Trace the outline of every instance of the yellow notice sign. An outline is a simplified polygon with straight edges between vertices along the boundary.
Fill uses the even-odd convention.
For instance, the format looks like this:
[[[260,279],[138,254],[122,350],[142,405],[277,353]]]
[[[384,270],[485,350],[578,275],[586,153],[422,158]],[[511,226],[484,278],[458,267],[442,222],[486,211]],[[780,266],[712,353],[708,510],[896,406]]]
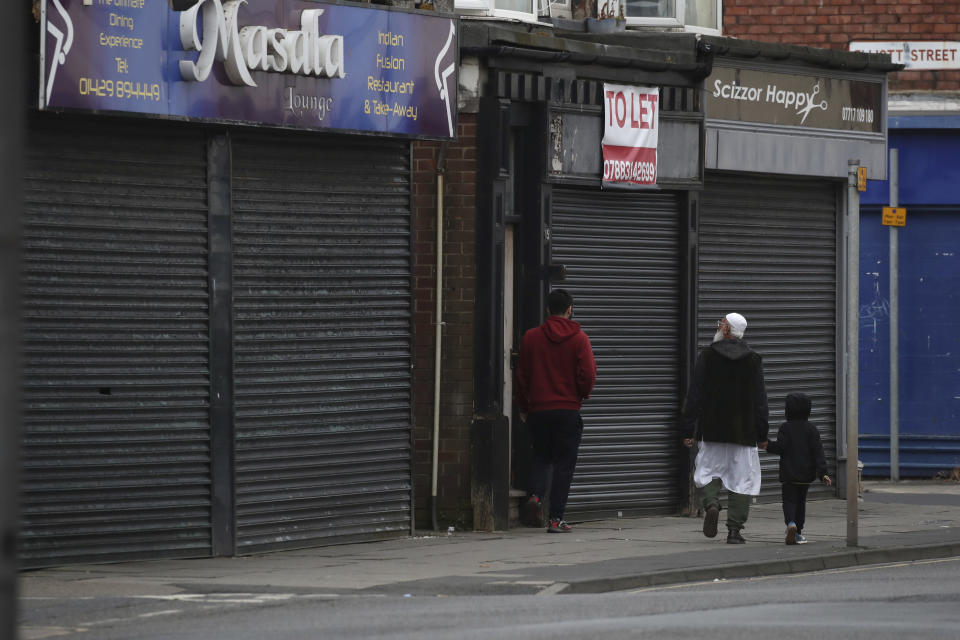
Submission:
[[[867,191],[867,167],[857,167],[858,187],[858,191],[863,192]]]
[[[906,208],[896,207],[883,207],[882,212],[882,224],[889,226],[905,226],[906,214]]]

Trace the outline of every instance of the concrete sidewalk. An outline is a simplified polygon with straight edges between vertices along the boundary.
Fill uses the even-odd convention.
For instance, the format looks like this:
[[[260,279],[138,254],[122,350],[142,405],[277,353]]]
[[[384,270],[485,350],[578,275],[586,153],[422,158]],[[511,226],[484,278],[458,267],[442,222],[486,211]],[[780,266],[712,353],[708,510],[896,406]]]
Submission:
[[[701,534],[702,519],[659,516],[578,523],[570,534],[547,534],[541,529],[526,528],[494,533],[454,532],[451,536],[429,534],[396,540],[276,553],[254,557],[148,561],[101,565],[88,565],[23,572],[20,581],[21,597],[169,595],[191,593],[271,593],[441,595],[592,593],[670,583],[789,573],[876,563],[960,555],[960,483],[921,482],[866,483],[865,499],[859,505],[859,546],[852,548],[846,545],[846,501],[835,499],[809,502],[805,532],[810,544],[786,547],[780,504],[753,505],[745,534],[747,545],[725,545],[724,512],[718,537],[709,540]]]

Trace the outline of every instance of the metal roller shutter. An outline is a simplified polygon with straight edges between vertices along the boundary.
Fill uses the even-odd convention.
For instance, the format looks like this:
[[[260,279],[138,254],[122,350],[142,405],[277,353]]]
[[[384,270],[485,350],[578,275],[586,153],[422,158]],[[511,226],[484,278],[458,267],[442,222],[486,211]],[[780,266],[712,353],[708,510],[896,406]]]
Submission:
[[[205,139],[181,127],[36,116],[31,124],[25,178],[24,270],[22,287],[24,322],[24,423],[21,564],[30,567],[91,561],[210,555],[210,501],[206,170]]]
[[[699,233],[698,337],[700,346],[710,343],[722,314],[736,310],[749,320],[745,339],[763,358],[770,413],[771,438],[784,419],[784,399],[790,391],[806,392],[814,402],[811,420],[820,430],[831,474],[836,470],[837,272],[837,186],[829,182],[708,174],[702,200]],[[778,457],[762,453],[762,496],[779,498]],[[810,495],[831,491],[814,483]]]
[[[580,516],[675,511],[679,502],[679,452],[676,427],[680,365],[680,236],[678,202],[670,193],[635,193],[565,189],[554,189],[552,207],[552,262],[566,265],[569,274],[561,286],[574,296],[576,317],[590,337],[598,364],[598,380],[595,391],[583,410],[585,429],[578,463],[571,491],[568,512]]]
[[[411,210],[409,142],[382,139],[308,136],[302,134],[259,136],[251,134],[234,136],[234,353],[236,414],[237,544],[239,554],[410,534],[412,513],[411,444]]]

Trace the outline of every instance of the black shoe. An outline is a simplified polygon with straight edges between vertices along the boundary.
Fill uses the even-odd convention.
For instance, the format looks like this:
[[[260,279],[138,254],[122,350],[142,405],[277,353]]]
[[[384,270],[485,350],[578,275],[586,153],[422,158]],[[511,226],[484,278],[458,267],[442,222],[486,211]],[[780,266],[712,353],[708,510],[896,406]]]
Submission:
[[[717,536],[718,528],[719,508],[715,506],[711,506],[706,509],[703,526],[703,532],[706,537],[711,538]]]
[[[745,544],[746,540],[742,537],[739,530],[733,529],[729,529],[727,539],[727,544]]]
[[[798,530],[796,524],[791,522],[788,526],[786,531],[785,544],[788,545],[794,545],[798,544]]]
[[[524,524],[529,527],[539,527],[543,525],[543,507],[541,499],[534,495],[528,499],[524,507]]]

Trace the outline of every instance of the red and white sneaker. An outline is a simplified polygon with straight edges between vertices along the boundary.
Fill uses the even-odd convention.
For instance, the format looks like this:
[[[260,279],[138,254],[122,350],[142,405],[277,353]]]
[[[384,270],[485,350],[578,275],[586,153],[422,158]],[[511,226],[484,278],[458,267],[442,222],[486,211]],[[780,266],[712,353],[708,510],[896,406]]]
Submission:
[[[554,518],[550,520],[547,532],[554,533],[566,533],[572,531],[572,527],[563,520]]]

